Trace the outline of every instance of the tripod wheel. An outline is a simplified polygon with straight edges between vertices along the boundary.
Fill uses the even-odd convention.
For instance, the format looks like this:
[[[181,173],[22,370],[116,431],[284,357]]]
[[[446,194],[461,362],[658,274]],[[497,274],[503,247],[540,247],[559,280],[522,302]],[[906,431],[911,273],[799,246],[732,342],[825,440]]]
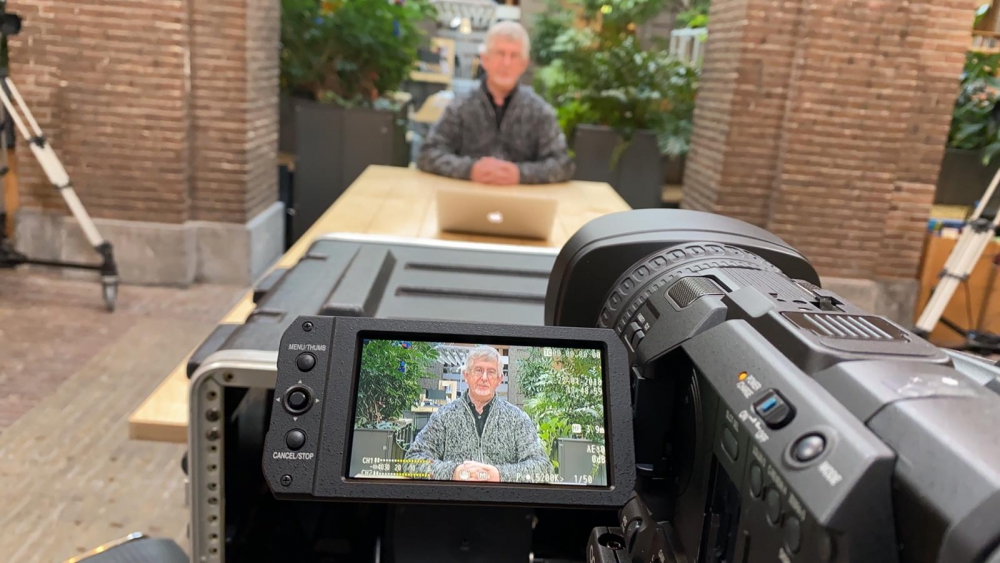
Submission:
[[[117,282],[102,282],[102,292],[106,308],[108,312],[112,312],[115,310],[117,295]]]

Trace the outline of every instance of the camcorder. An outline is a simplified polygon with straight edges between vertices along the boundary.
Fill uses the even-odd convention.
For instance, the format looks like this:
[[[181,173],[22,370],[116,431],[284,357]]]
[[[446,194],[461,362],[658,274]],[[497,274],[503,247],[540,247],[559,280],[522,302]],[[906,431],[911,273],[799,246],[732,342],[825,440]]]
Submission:
[[[777,237],[747,223],[711,214],[677,210],[640,210],[600,217],[582,227],[551,262],[544,298],[544,324],[510,323],[502,316],[518,306],[515,281],[506,281],[498,315],[456,320],[451,312],[432,318],[437,294],[425,283],[366,289],[357,308],[289,319],[277,350],[274,387],[262,393],[262,443],[246,451],[194,455],[193,465],[234,464],[245,480],[260,465],[263,485],[205,506],[194,522],[229,522],[210,533],[192,533],[194,560],[223,549],[231,561],[540,561],[724,563],[817,562],[1000,563],[1000,369],[982,358],[937,348],[897,323],[861,310],[826,289],[808,260]],[[486,261],[449,271],[450,281],[533,270],[533,262],[494,268]],[[374,312],[372,292],[413,297],[420,313]],[[436,271],[423,256],[402,270]],[[451,304],[476,301],[474,290],[457,291]],[[398,259],[364,267],[393,272]],[[237,365],[226,377],[245,377]]]

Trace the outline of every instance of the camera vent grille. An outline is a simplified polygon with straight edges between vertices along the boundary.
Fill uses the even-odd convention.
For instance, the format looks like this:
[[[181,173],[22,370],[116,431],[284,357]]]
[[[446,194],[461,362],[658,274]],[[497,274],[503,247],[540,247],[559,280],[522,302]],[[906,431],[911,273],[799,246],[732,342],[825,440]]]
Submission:
[[[723,295],[724,291],[711,279],[704,277],[688,277],[680,280],[671,286],[668,290],[667,294],[679,307],[684,308],[688,306],[696,300],[706,295]]]
[[[808,330],[822,337],[840,339],[880,341],[907,341],[903,332],[881,317],[843,314],[803,313],[785,313],[784,316],[801,328]]]

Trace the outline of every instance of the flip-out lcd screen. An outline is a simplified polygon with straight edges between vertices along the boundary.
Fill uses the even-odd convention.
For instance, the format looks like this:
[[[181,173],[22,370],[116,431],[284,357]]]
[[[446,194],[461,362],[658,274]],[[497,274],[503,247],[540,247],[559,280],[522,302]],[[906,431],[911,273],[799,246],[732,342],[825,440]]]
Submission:
[[[608,486],[605,440],[607,432],[603,358],[600,349],[382,339],[363,339],[358,370],[348,478],[453,481],[476,483],[519,483],[576,486]]]

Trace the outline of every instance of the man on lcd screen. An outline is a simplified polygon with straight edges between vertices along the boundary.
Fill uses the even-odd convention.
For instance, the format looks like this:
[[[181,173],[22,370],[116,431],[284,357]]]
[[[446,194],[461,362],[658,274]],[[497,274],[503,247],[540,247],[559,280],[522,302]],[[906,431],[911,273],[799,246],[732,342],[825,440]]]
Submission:
[[[495,394],[503,377],[501,356],[493,347],[479,346],[467,356],[462,375],[469,388],[462,396],[436,411],[415,438],[406,456],[410,460],[425,460],[429,463],[420,467],[421,472],[430,473],[430,479],[443,480],[506,482],[547,482],[554,469],[551,461],[544,451],[534,424],[525,412]]]

